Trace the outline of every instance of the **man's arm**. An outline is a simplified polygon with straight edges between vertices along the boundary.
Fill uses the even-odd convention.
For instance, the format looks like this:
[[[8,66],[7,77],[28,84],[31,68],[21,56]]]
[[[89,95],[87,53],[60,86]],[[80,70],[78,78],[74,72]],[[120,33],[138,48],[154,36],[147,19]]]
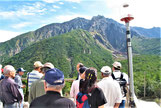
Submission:
[[[119,108],[120,103],[115,103],[114,108]]]
[[[28,98],[29,103],[31,103],[32,102],[35,97],[36,99],[36,92],[35,83],[37,82],[33,82],[31,85]]]
[[[11,84],[10,86],[10,90],[12,94],[17,100],[18,102],[21,101],[22,101],[22,96],[18,89],[18,86],[15,84]]]

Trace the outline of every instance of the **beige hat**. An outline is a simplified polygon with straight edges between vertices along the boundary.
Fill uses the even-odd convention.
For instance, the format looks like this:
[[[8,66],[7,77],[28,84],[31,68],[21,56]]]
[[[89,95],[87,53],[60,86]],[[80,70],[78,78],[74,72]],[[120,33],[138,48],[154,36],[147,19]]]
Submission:
[[[40,61],[37,61],[34,63],[34,67],[38,68],[36,67],[42,67],[43,65]]]
[[[112,72],[110,67],[108,66],[104,66],[101,68],[101,72],[104,73],[110,74]]]
[[[113,65],[113,67],[120,69],[122,66],[120,62],[115,62],[111,65]]]

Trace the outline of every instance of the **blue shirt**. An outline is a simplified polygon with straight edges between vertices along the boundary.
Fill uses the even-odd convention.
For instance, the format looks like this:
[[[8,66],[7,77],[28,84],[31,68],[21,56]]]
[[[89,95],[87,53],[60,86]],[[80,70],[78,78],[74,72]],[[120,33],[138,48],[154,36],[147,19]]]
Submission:
[[[18,74],[17,74],[14,79],[17,84],[18,85],[21,90],[23,85],[22,83],[21,76]]]

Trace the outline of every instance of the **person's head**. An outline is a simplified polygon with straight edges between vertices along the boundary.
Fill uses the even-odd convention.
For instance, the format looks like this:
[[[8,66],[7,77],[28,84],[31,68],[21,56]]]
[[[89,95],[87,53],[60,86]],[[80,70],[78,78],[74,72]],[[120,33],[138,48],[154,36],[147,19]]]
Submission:
[[[121,70],[122,66],[121,63],[116,61],[117,62],[115,62],[111,65],[113,65],[113,68],[111,69],[116,70]]]
[[[83,66],[85,67],[80,67],[79,70],[79,72],[81,79],[85,79],[85,72],[87,69],[87,67]]]
[[[79,73],[79,68],[83,67],[85,66],[81,63],[78,63],[76,67],[76,68]]]
[[[111,72],[112,72],[110,67],[108,66],[103,66],[100,71],[101,71],[102,77],[106,77],[110,76]]]
[[[42,69],[43,65],[40,61],[36,61],[34,64],[34,69],[40,72],[41,72],[41,67]]]
[[[24,73],[25,72],[27,71],[22,68],[19,68],[17,71],[17,72],[21,77]]]
[[[79,88],[80,92],[84,93],[88,93],[91,89],[95,87],[95,85],[97,78],[97,70],[95,68],[92,67],[88,68],[85,72],[85,80],[81,80],[80,83],[81,83]]]
[[[45,63],[41,69],[41,71],[44,75],[46,71],[55,67],[54,66],[52,63],[48,62],[46,63]]]
[[[5,69],[3,71],[5,72],[3,72],[6,77],[9,77],[14,78],[15,76],[16,71],[14,67],[11,65],[7,65],[3,68]]]
[[[60,92],[63,88],[65,84],[64,80],[64,76],[63,72],[56,68],[51,68],[53,69],[49,69],[45,74],[45,79],[44,77],[45,81],[45,85],[44,83],[45,91],[56,91]]]
[[[85,80],[88,80],[89,82],[89,86],[92,86],[94,83],[95,85],[95,83],[97,79],[97,69],[96,69],[92,67],[88,68],[85,72]]]

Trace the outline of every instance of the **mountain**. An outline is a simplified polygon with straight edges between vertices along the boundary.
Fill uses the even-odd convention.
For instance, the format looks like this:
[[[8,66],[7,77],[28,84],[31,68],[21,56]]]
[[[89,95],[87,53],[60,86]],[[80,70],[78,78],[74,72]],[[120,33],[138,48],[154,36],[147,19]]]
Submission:
[[[47,25],[34,31],[29,32],[18,36],[17,37],[5,42],[1,43],[0,44],[0,62],[5,60],[22,51],[26,48],[35,43],[48,38],[62,34],[70,32],[71,30],[80,29],[86,30],[89,32],[91,32],[99,34],[105,41],[101,41],[109,44],[107,45],[103,43],[101,44],[108,48],[121,52],[125,52],[126,50],[126,41],[125,30],[126,32],[125,26],[111,19],[107,18],[106,18],[103,16],[97,15],[99,16],[95,16],[90,20],[89,20],[82,18],[76,18],[72,20],[62,23],[55,23]],[[140,35],[142,34],[132,28],[131,33],[132,37],[136,36],[138,37],[142,36]],[[99,36],[94,37],[97,38],[99,38]]]
[[[161,38],[161,33],[160,35],[161,29],[160,27],[154,27],[150,29],[147,29],[139,27],[132,27],[132,29],[133,29],[139,33],[141,35],[145,37],[156,38]]]
[[[111,53],[105,48],[101,46],[100,42],[96,39],[94,34],[91,35],[89,32],[79,29],[77,30],[72,30],[71,32],[57,36],[51,37],[49,38],[36,43],[28,47],[19,53],[7,60],[2,63],[3,65],[10,64],[14,66],[16,68],[22,67],[28,71],[31,71],[33,67],[33,63],[38,60],[42,61],[42,63],[49,62],[53,63],[55,67],[59,68],[60,69],[64,72],[66,78],[67,77],[77,76],[76,69],[75,65],[79,62],[81,62],[86,65],[84,66],[91,67],[96,67],[99,71],[101,67],[105,65],[111,65],[113,61]],[[99,37],[98,33],[97,36]]]
[[[161,38],[154,38],[140,37],[133,37],[132,39],[133,53],[139,54],[143,54],[146,55],[144,54],[149,55],[161,55],[161,49],[160,45],[161,41]]]

